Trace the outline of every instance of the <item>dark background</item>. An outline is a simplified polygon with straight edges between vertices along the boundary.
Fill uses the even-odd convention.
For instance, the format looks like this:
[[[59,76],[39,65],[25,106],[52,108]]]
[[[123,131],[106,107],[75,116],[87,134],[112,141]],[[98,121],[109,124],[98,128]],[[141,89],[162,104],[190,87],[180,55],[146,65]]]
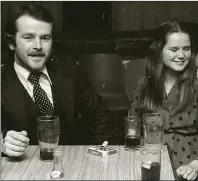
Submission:
[[[112,2],[103,1],[97,2],[86,1],[84,2],[78,2],[75,1],[71,2],[63,2],[63,31],[66,32],[111,32],[112,30],[111,24],[112,18]]]

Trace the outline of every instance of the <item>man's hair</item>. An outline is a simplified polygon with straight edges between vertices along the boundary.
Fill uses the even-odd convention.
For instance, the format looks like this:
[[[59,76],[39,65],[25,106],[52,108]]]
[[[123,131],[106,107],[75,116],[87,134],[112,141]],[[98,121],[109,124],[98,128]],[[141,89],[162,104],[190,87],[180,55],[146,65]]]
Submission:
[[[191,36],[190,34],[185,27],[180,25],[177,21],[167,21],[160,25],[160,26],[156,28],[154,40],[150,47],[149,48],[149,54],[147,58],[147,63],[145,69],[145,74],[147,78],[146,80],[147,80],[144,88],[143,89],[140,100],[141,108],[144,110],[151,111],[151,112],[157,108],[157,107],[162,105],[164,89],[164,81],[163,77],[164,65],[162,58],[162,52],[165,45],[167,41],[167,37],[171,34],[173,33],[182,32],[188,35],[190,39],[191,43],[191,49],[193,49]],[[191,60],[184,70],[182,71],[180,76],[179,77],[179,81],[181,84],[184,80],[189,79],[190,83],[193,78],[192,71],[193,73],[195,68],[193,56],[191,56]],[[185,101],[182,95],[179,96],[182,96],[180,100]],[[186,88],[184,89],[186,90],[191,88],[190,86]]]
[[[40,20],[45,22],[50,23],[53,25],[54,20],[52,14],[42,6],[35,2],[13,2],[9,9],[8,18],[5,31],[6,36],[6,40],[11,43],[10,41],[13,41],[17,31],[17,28],[16,23],[17,19],[24,15],[27,15],[37,20]]]

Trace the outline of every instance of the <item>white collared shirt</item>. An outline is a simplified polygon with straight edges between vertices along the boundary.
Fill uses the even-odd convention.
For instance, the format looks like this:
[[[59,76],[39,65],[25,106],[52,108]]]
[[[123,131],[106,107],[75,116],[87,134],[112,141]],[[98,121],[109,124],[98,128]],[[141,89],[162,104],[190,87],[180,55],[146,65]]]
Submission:
[[[32,83],[28,81],[28,77],[30,73],[30,71],[24,68],[18,64],[17,64],[15,60],[14,64],[14,68],[19,79],[23,85],[25,89],[26,89],[30,96],[33,100],[34,102],[33,89],[33,85]],[[46,66],[45,66],[41,72],[45,73],[41,75],[39,79],[39,82],[42,88],[46,93],[49,99],[53,106],[53,103],[52,92],[51,87],[52,83],[50,79],[49,74],[48,74]]]

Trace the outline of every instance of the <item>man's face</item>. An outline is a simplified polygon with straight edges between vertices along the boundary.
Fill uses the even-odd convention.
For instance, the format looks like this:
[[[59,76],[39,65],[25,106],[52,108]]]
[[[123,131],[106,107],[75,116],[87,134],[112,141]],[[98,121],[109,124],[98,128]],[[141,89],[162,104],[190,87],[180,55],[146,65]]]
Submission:
[[[165,45],[163,49],[162,54],[163,63],[170,69],[178,72],[183,71],[190,61],[191,54],[191,50],[190,45],[191,47],[190,40],[190,39],[188,35],[184,33],[178,32],[180,33],[173,33],[169,35],[168,35],[166,44]]]
[[[52,24],[42,21],[34,19],[34,18],[27,15],[24,15],[19,18],[18,18],[16,22],[17,32],[15,36],[15,45],[10,45],[10,49],[15,51],[14,55],[15,57],[15,61],[20,65],[30,70],[39,70],[43,68],[49,57],[52,49]]]

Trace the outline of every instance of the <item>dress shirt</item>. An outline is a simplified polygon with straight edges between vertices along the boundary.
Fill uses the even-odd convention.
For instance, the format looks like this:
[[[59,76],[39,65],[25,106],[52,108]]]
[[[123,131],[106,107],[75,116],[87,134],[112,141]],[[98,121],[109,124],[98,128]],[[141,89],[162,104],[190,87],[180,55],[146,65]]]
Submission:
[[[14,63],[14,68],[19,79],[23,85],[25,89],[26,89],[30,96],[33,100],[34,102],[33,89],[33,85],[32,83],[28,81],[28,77],[31,72],[23,67],[16,63],[16,60]],[[46,93],[49,99],[53,106],[53,103],[52,92],[51,87],[52,83],[50,79],[49,74],[48,74],[46,66],[41,70],[41,72],[45,73],[41,75],[39,79],[39,84],[40,82],[41,87]]]

